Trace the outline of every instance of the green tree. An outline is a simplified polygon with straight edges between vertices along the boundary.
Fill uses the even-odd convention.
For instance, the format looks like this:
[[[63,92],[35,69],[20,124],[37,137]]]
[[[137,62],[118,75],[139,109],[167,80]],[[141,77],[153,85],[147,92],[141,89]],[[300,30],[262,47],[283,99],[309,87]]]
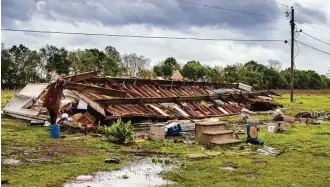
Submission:
[[[6,48],[5,47],[3,43],[1,45],[1,83],[2,87],[12,87],[15,83],[16,85],[16,79],[18,74],[18,70],[13,60],[12,59],[8,49]]]
[[[225,80],[224,72],[223,68],[222,68],[218,66],[213,67],[215,68],[209,67],[205,67],[206,69],[206,81],[208,82],[219,83],[223,83]]]
[[[185,77],[195,81],[198,80],[205,80],[205,77],[207,73],[207,69],[202,65],[201,65],[199,61],[189,61],[183,66],[182,71],[182,75]]]
[[[125,70],[123,66],[123,65],[120,53],[115,48],[111,46],[107,46],[105,49],[105,53],[106,57],[104,61],[103,68],[104,68],[103,73],[103,75],[108,76],[117,76],[122,74]]]
[[[48,72],[55,70],[58,74],[67,75],[70,73],[71,62],[68,59],[68,51],[62,47],[60,49],[55,46],[50,45],[46,45],[46,46],[40,49],[41,58],[46,62],[45,64],[45,68],[47,71]]]
[[[153,67],[153,69],[154,73],[158,76],[163,76],[167,77],[172,76],[173,72],[176,70],[181,70],[181,68],[179,64],[174,57],[169,57],[164,60],[166,61],[161,62],[157,65]]]
[[[238,81],[240,76],[238,72],[238,67],[243,65],[241,64],[237,64],[239,63],[232,65],[228,65],[224,68],[223,73],[224,73],[225,81],[229,83],[237,82]]]
[[[23,45],[16,46],[15,45],[10,48],[6,49],[2,45],[2,51],[3,53],[2,58],[3,62],[1,63],[3,68],[2,72],[5,77],[2,81],[4,84],[13,87],[26,84],[29,82],[39,82],[41,81],[39,68],[41,63],[40,62],[40,57],[37,51],[32,51],[28,48]]]

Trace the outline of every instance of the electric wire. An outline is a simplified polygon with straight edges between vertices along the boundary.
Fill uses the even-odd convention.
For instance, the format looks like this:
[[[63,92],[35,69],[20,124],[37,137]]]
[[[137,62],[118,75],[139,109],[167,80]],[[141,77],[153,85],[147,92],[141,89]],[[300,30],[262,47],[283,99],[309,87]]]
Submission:
[[[303,33],[308,36],[312,38],[325,44],[330,45],[330,43],[328,43],[322,40],[310,35],[305,32],[302,31],[302,33]]]
[[[321,52],[325,54],[330,55],[330,52],[328,52],[324,51],[312,46],[302,42],[298,40],[294,40],[300,44],[315,50]]]
[[[33,33],[54,34],[76,35],[99,36],[114,37],[130,38],[134,38],[155,39],[163,39],[184,40],[190,40],[211,41],[228,41],[249,42],[283,42],[286,40],[270,39],[243,39],[223,38],[207,38],[187,37],[181,37],[161,36],[153,36],[135,35],[115,34],[92,33],[78,32],[70,32],[54,31],[34,30],[23,29],[19,29],[1,28],[2,31],[23,32]]]
[[[285,20],[289,20],[289,19],[282,17],[274,16],[263,14],[256,13],[250,12],[239,10],[228,8],[222,7],[211,5],[196,3],[187,1],[179,0],[172,0],[180,3],[188,4],[192,5],[205,7],[210,8],[223,10],[228,11],[240,13],[245,14],[257,16],[272,18],[277,19]]]

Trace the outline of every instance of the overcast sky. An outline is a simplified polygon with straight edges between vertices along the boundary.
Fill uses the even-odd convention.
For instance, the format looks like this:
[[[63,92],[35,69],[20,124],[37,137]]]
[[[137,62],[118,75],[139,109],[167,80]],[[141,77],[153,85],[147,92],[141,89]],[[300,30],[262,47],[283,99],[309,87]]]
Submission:
[[[285,20],[249,15],[204,7],[180,3],[172,0],[1,0],[1,27],[5,28],[75,32],[161,36],[188,37],[216,38],[255,39],[271,39],[290,40],[290,30],[289,21]],[[96,48],[103,49],[108,45],[115,47],[121,54],[128,53],[138,53],[150,58],[153,65],[170,56],[175,57],[182,65],[189,60],[198,60],[207,65],[215,65],[222,66],[235,63],[244,63],[252,59],[267,65],[269,59],[278,60],[283,63],[283,68],[290,67],[290,45],[283,42],[246,42],[212,41],[168,40],[160,39],[115,38],[111,37],[24,33],[1,31],[1,41],[7,46],[23,44],[33,49],[38,49],[42,46],[49,44],[69,49],[86,48]],[[320,31],[300,24],[296,27],[311,35],[330,43],[330,22],[324,19],[330,19],[330,0],[300,0],[296,1],[286,0],[279,0],[278,2],[298,8],[295,15],[298,22],[303,23],[326,30],[327,32]],[[200,3],[272,16],[285,18],[285,13],[290,8],[264,0],[185,0],[192,2]],[[311,69],[320,73],[325,74],[330,66],[330,56],[297,44],[300,52],[296,58],[296,69]],[[313,39],[301,33],[298,40],[316,47],[330,53],[330,46]],[[306,11],[315,15],[311,17]]]

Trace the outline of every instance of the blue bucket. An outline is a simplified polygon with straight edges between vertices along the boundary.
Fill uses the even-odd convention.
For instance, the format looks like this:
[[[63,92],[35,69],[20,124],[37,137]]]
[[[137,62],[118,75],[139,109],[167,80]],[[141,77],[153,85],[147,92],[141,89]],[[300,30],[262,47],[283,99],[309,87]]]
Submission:
[[[60,138],[60,125],[55,124],[51,124],[50,126],[49,124],[50,137],[53,138]]]

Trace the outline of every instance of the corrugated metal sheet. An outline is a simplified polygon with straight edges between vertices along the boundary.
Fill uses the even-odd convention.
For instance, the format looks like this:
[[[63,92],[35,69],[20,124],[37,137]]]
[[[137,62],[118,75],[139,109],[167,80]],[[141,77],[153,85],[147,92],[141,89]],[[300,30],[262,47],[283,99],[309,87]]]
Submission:
[[[32,98],[38,98],[43,91],[45,90],[48,85],[49,84],[40,84],[42,83],[34,84],[30,83],[28,84],[17,94],[25,96]]]
[[[29,120],[36,119],[42,119],[42,117],[38,117],[39,111],[37,110],[32,109],[28,109],[26,108],[32,106],[33,102],[33,98],[28,97],[21,95],[15,95],[7,104],[4,109],[4,113],[8,115],[15,116],[16,118],[25,119],[31,119]]]

